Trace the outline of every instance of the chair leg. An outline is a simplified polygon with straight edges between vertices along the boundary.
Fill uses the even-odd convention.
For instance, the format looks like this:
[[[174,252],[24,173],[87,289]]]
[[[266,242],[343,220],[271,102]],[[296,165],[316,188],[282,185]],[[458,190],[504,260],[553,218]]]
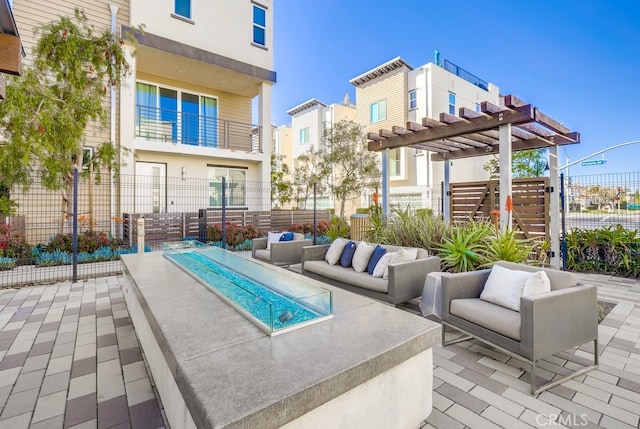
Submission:
[[[594,342],[594,361],[593,365],[588,366],[574,372],[554,381],[549,382],[538,387],[536,385],[535,379],[535,375],[536,361],[531,361],[531,394],[536,395],[540,393],[563,383],[569,380],[579,376],[597,368],[599,359],[598,352],[598,342],[597,338]]]
[[[447,326],[445,322],[441,322],[441,336],[442,346],[450,345],[465,341],[471,339],[476,338],[462,331],[462,335],[452,340],[448,341],[447,342],[445,338],[446,330],[446,326]]]

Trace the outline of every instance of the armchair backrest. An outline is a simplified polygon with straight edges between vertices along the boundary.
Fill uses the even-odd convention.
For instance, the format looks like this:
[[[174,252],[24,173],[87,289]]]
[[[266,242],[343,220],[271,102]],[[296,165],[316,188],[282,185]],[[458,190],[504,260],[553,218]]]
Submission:
[[[539,271],[545,271],[550,281],[551,286],[551,290],[556,290],[577,286],[577,277],[574,273],[548,268],[537,267],[524,264],[504,261],[499,261],[494,264],[499,265],[505,268],[513,270],[517,270],[534,272]]]

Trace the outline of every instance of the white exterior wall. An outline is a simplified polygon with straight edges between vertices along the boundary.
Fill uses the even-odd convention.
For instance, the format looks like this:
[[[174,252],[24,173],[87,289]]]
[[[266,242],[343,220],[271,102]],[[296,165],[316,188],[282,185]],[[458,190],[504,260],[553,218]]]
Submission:
[[[324,116],[325,107],[319,104],[317,104],[312,107],[300,113],[293,115],[291,124],[292,134],[292,159],[297,158],[308,151],[312,145],[316,151],[322,143],[322,123]],[[307,127],[309,128],[309,143],[301,143],[300,138],[300,131]]]
[[[260,0],[256,4],[266,9],[266,48],[261,48],[252,44],[253,36],[253,2],[249,0],[191,0],[191,22],[173,17],[174,1],[140,0],[131,0],[130,20],[132,25],[137,26],[144,23],[146,32],[247,63],[270,70],[273,70],[273,0]]]
[[[417,89],[417,109],[409,111],[407,120],[420,123],[423,117],[438,119],[441,112],[449,112],[449,92],[456,94],[456,116],[461,106],[473,110],[483,101],[488,101],[496,105],[500,103],[498,87],[490,83],[488,91],[480,88],[465,80],[432,63],[429,63],[408,73],[408,90]],[[489,179],[488,173],[483,169],[483,165],[490,160],[492,156],[484,156],[452,161],[450,172],[450,182],[463,182]],[[444,179],[444,166],[443,162],[430,163],[429,156],[421,156],[416,158],[416,186],[432,186],[439,188],[440,184]]]

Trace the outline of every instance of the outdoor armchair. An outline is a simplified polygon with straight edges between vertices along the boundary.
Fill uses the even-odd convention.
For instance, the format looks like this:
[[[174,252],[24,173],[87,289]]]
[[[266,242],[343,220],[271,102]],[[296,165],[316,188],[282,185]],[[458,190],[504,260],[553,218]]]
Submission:
[[[491,269],[456,274],[444,273],[441,279],[442,344],[446,345],[465,340],[472,337],[489,344],[497,349],[524,359],[531,364],[531,394],[537,394],[597,367],[598,361],[598,350],[597,346],[598,332],[596,287],[592,285],[577,284],[577,277],[572,273],[500,261],[495,264],[511,270],[528,271],[545,271],[550,281],[551,291],[528,296],[520,296],[520,312],[480,299]],[[593,340],[594,354],[594,363],[560,378],[536,387],[535,374],[536,362],[541,359]],[[467,335],[445,342],[445,329],[447,325]]]
[[[302,248],[313,244],[312,240],[304,238],[304,235],[295,232],[293,240],[289,241],[285,241],[268,243],[268,238],[257,238],[252,240],[252,257],[256,259],[268,262],[275,265],[283,266],[301,263]]]

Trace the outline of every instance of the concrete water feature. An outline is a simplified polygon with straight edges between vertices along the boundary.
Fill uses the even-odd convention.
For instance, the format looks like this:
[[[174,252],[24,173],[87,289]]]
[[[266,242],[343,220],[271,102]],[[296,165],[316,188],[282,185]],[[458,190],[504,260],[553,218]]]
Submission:
[[[193,240],[163,244],[163,254],[198,280],[260,328],[270,335],[276,335],[332,318],[332,295],[330,291],[311,283],[305,278],[274,266],[265,266],[229,251],[216,247],[209,246]]]
[[[252,323],[159,252],[122,256],[125,273],[123,291],[129,311],[172,427],[189,428],[237,428],[252,427],[269,428],[356,427],[379,428],[417,428],[432,410],[433,363],[432,347],[439,342],[439,325],[427,320],[373,300],[316,282],[317,286],[329,289],[333,295],[333,319],[272,337]]]

